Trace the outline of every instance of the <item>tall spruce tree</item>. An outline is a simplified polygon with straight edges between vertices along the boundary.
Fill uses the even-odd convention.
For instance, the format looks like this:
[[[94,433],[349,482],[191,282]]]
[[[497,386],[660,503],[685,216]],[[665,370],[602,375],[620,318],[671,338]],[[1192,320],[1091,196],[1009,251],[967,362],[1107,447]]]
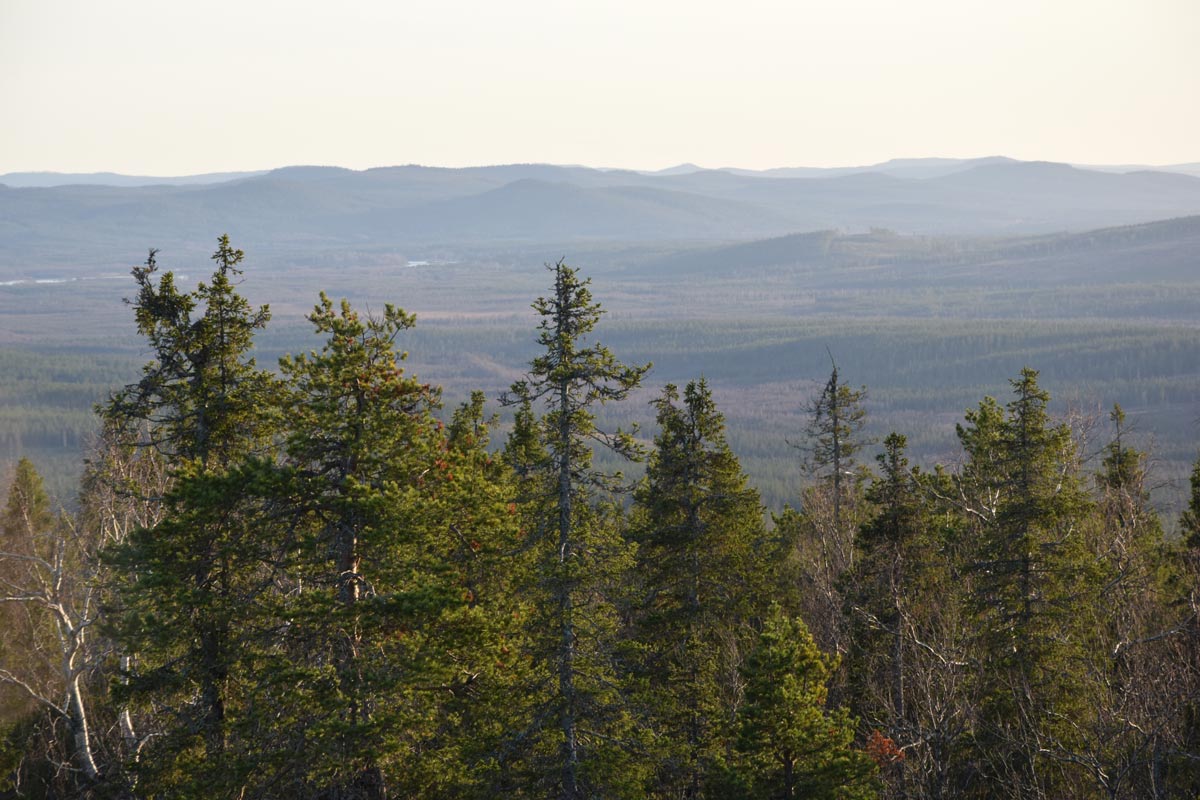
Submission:
[[[1182,635],[1173,643],[1175,672],[1172,682],[1179,718],[1173,746],[1162,748],[1168,780],[1179,796],[1200,795],[1200,741],[1200,458],[1191,471],[1188,504],[1180,518],[1180,540],[1177,553],[1181,579],[1175,593],[1175,611],[1186,617],[1180,628]]]
[[[640,594],[633,634],[641,647],[641,670],[648,687],[642,702],[650,717],[661,749],[653,790],[654,796],[701,798],[711,773],[728,756],[732,721],[741,689],[737,676],[752,618],[770,590],[763,553],[766,536],[760,499],[725,440],[723,418],[704,379],[687,384],[681,401],[677,388],[669,384],[655,402],[659,430],[646,475],[636,492],[631,534],[638,546],[634,581]]]
[[[194,460],[201,468],[220,468],[269,444],[273,427],[268,424],[274,406],[266,400],[273,396],[275,381],[268,372],[258,369],[250,354],[255,331],[264,329],[271,316],[267,305],[254,310],[236,288],[245,252],[233,248],[227,235],[221,236],[212,259],[217,264],[209,283],[201,283],[193,293],[179,292],[172,271],[158,275],[157,251],[151,250],[145,264],[132,270],[138,291],[132,302],[138,331],[154,351],[154,359],[144,367],[142,380],[117,392],[101,410],[102,416],[113,425],[125,428],[131,436],[145,436],[142,444],[154,447],[177,463]]]
[[[158,278],[155,252],[133,274],[139,290],[133,303],[138,330],[152,346],[155,358],[144,367],[142,380],[115,394],[101,411],[107,424],[163,454],[171,464],[172,486],[162,500],[165,511],[153,528],[141,528],[113,550],[121,610],[115,632],[122,650],[137,654],[127,688],[148,707],[161,709],[162,730],[150,737],[139,768],[148,788],[170,785],[182,796],[199,796],[217,790],[214,773],[234,787],[249,768],[244,749],[227,747],[237,714],[235,694],[255,633],[246,612],[270,583],[262,571],[272,557],[270,544],[254,534],[251,519],[260,513],[258,466],[245,460],[265,451],[275,430],[275,378],[256,366],[250,354],[254,335],[270,318],[266,306],[254,310],[235,288],[244,254],[222,236],[212,259],[217,263],[211,279],[189,294],[180,292],[170,271]]]
[[[1161,784],[1165,747],[1179,714],[1178,667],[1174,662],[1181,614],[1172,607],[1172,586],[1178,579],[1164,555],[1165,544],[1159,518],[1150,503],[1144,454],[1135,449],[1123,409],[1117,404],[1109,416],[1113,429],[1112,438],[1104,448],[1100,472],[1096,477],[1098,503],[1088,542],[1099,571],[1099,590],[1090,610],[1093,640],[1084,653],[1090,663],[1087,737],[1080,750],[1080,761],[1089,766],[1098,791],[1109,797],[1154,797],[1154,784]]]
[[[611,652],[618,622],[609,594],[627,567],[628,549],[599,504],[621,481],[592,467],[593,443],[600,442],[622,457],[635,457],[639,451],[629,433],[604,434],[595,427],[595,408],[601,404],[622,400],[638,385],[650,365],[634,367],[622,365],[608,349],[588,339],[603,312],[576,271],[561,261],[549,268],[554,276],[554,294],[537,299],[532,305],[541,318],[538,341],[544,352],[533,360],[527,378],[515,384],[505,402],[525,408],[540,405],[547,411],[540,427],[546,458],[527,465],[531,487],[539,494],[531,500],[539,518],[536,581],[529,591],[538,598],[531,611],[532,652],[542,672],[538,706],[519,735],[532,757],[534,790],[566,800],[594,797],[616,797],[637,792],[636,776],[626,755],[631,724],[618,690]],[[537,451],[525,446],[526,456]]]
[[[839,368],[833,363],[830,376],[821,392],[808,406],[810,421],[806,432],[810,451],[807,467],[816,476],[829,484],[831,491],[833,528],[842,531],[843,507],[847,503],[846,488],[855,486],[855,456],[867,442],[860,437],[866,415],[863,405],[866,395],[865,387],[855,390],[839,380]]]
[[[847,599],[847,612],[855,634],[849,655],[850,693],[860,714],[866,716],[895,741],[903,744],[920,742],[922,738],[909,704],[913,635],[913,615],[921,601],[915,588],[925,560],[933,556],[928,534],[928,517],[905,454],[906,438],[893,432],[884,441],[884,452],[877,457],[879,476],[867,491],[867,498],[877,507],[876,516],[860,529],[856,545],[862,556],[855,565],[854,591]],[[885,777],[895,784],[901,797],[905,792],[904,762],[899,760]]]
[[[1074,443],[1068,425],[1051,423],[1046,407],[1050,396],[1037,385],[1037,371],[1026,368],[1012,383],[1014,396],[1003,413],[987,399],[958,431],[969,459],[961,495],[972,498],[969,509],[978,521],[971,604],[976,621],[981,694],[976,742],[977,769],[991,787],[1002,786],[1014,797],[1069,796],[1084,781],[1076,760],[1082,705],[1086,702],[1080,624],[1088,599],[1091,564],[1084,548],[1083,527],[1091,506],[1079,479]]]
[[[457,745],[447,735],[444,705],[459,699],[495,659],[489,651],[490,635],[479,596],[485,578],[477,561],[484,546],[510,526],[503,496],[475,439],[484,434],[481,408],[460,410],[448,435],[434,415],[438,392],[404,372],[394,341],[415,319],[389,304],[377,318],[358,313],[344,300],[338,309],[324,294],[309,320],[326,340],[322,350],[281,360],[281,370],[288,380],[289,462],[296,487],[294,508],[305,520],[297,569],[307,587],[289,605],[307,623],[288,633],[294,650],[303,652],[317,690],[300,698],[308,707],[309,777],[331,798],[384,798],[390,791],[427,794],[435,787],[464,789],[467,782],[446,764]]]

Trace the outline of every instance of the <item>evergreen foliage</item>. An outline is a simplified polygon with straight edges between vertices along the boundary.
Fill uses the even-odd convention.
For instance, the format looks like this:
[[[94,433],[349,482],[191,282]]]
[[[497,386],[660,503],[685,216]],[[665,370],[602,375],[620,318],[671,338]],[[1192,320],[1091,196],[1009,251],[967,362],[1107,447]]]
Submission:
[[[978,657],[982,663],[979,729],[976,734],[980,772],[987,780],[1006,782],[1022,797],[1070,794],[1078,779],[1071,758],[1078,746],[1078,728],[1065,721],[1077,717],[1086,702],[1082,657],[1082,632],[1077,628],[1087,603],[1092,564],[1085,554],[1082,528],[1091,506],[1078,477],[1073,440],[1068,426],[1051,422],[1045,409],[1050,396],[1037,386],[1037,372],[1027,368],[1012,382],[1014,397],[1002,415],[994,404],[985,402],[959,431],[970,463],[963,492],[973,498],[971,510],[976,516],[977,555],[970,567],[974,575],[971,603],[978,627]]]
[[[140,378],[101,407],[101,434],[89,456],[76,512],[56,511],[31,462],[16,465],[0,524],[0,795],[39,798],[290,798],[297,800],[532,798],[1109,798],[1193,797],[1200,786],[1199,466],[1193,473],[1191,504],[1173,541],[1149,502],[1150,464],[1119,406],[1111,413],[1112,435],[1085,476],[1079,427],[1052,419],[1035,370],[1021,371],[1007,405],[985,397],[958,428],[962,463],[925,471],[910,466],[905,435],[887,436],[873,476],[859,464],[863,394],[843,386],[837,367],[809,410],[812,460],[800,510],[786,509],[770,533],[705,379],[666,388],[653,403],[658,424],[647,469],[624,508],[624,479],[592,462],[601,444],[628,458],[641,452],[632,434],[599,430],[598,406],[630,397],[647,368],[625,366],[592,338],[602,312],[576,271],[556,263],[553,293],[536,301],[540,353],[506,398],[515,411],[501,452],[481,391],[440,420],[439,390],[412,377],[396,344],[412,335],[413,317],[388,304],[375,316],[322,296],[310,318],[321,345],[264,372],[249,355],[268,312],[251,308],[235,289],[243,255],[221,237],[212,279],[186,294],[150,260],[136,271],[135,322],[155,354]]]
[[[865,752],[853,748],[854,723],[844,709],[827,709],[828,682],[837,668],[838,657],[821,653],[801,620],[789,616],[776,604],[770,610],[761,633],[742,670],[746,683],[737,747],[739,758],[738,774],[746,788],[747,798],[824,798],[846,800],[871,797],[874,792],[873,777],[875,767]]]
[[[724,423],[705,380],[689,382],[681,399],[677,388],[669,384],[655,402],[659,431],[644,480],[636,490],[630,535],[638,546],[632,582],[639,596],[632,635],[640,648],[639,672],[648,686],[640,701],[659,741],[655,796],[695,798],[703,796],[710,777],[727,759],[740,688],[737,677],[751,625],[770,592],[769,569],[764,557],[766,535],[760,501],[725,440]]]
[[[276,381],[249,357],[254,331],[263,328],[270,315],[265,307],[255,310],[237,293],[234,282],[244,255],[222,235],[213,258],[217,265],[210,282],[189,293],[180,293],[170,271],[155,282],[155,252],[133,274],[139,290],[133,306],[138,329],[152,347],[155,359],[144,367],[142,380],[115,394],[101,412],[108,425],[160,453],[171,462],[173,484],[162,499],[164,514],[152,528],[141,528],[113,550],[121,615],[114,622],[117,638],[125,652],[138,654],[127,692],[164,711],[162,733],[148,741],[148,753],[136,763],[147,786],[183,783],[194,797],[221,786],[235,787],[253,768],[253,744],[231,740],[242,720],[241,677],[251,682],[253,654],[263,636],[250,612],[270,585],[270,567],[275,558],[273,543],[254,531],[263,509],[265,462],[242,459],[263,451],[276,431]],[[215,769],[224,782],[213,783],[209,770]]]
[[[836,362],[823,389],[804,409],[809,417],[805,442],[796,445],[809,453],[803,466],[811,481],[802,491],[799,510],[787,505],[774,519],[777,536],[784,549],[783,583],[793,584],[800,614],[812,621],[811,630],[822,649],[844,654],[849,646],[849,633],[841,614],[847,588],[846,580],[852,579],[856,556],[855,533],[870,511],[863,493],[868,472],[857,465],[856,456],[869,442],[860,435],[865,424],[865,387],[855,391],[841,381]]]
[[[1196,460],[1189,479],[1190,489],[1187,508],[1181,516],[1180,528],[1185,546],[1190,549],[1200,551],[1200,459]]]
[[[649,366],[632,367],[621,364],[607,348],[587,340],[603,313],[578,273],[561,261],[550,268],[554,276],[554,295],[539,298],[532,306],[540,317],[538,343],[545,351],[533,360],[527,378],[513,385],[508,402],[526,408],[540,402],[547,411],[539,427],[545,458],[528,466],[530,474],[542,477],[531,486],[542,495],[531,498],[537,519],[537,563],[533,575],[530,644],[541,674],[538,707],[533,713],[534,727],[526,732],[542,766],[533,766],[546,791],[566,800],[597,796],[617,797],[637,786],[629,767],[632,723],[616,685],[617,675],[611,651],[617,629],[617,612],[608,596],[626,569],[630,550],[610,524],[600,502],[620,487],[620,476],[602,473],[592,467],[592,442],[600,442],[622,457],[637,457],[640,451],[629,432],[606,434],[595,428],[594,410],[597,405],[624,399],[640,382]],[[523,447],[526,457],[537,450]]]

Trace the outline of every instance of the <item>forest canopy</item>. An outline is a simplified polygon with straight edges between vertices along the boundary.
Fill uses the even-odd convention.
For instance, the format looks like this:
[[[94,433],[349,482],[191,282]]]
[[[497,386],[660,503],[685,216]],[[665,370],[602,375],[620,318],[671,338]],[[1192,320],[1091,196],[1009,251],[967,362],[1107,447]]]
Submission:
[[[482,391],[452,410],[405,363],[416,317],[391,304],[372,312],[321,294],[309,317],[314,345],[267,368],[252,355],[272,316],[237,291],[245,254],[221,237],[210,277],[189,291],[151,255],[134,273],[133,321],[151,359],[101,406],[74,510],[57,510],[31,461],[14,470],[0,524],[0,792],[30,798],[778,798],[1155,798],[1200,794],[1200,463],[1175,538],[1149,502],[1146,455],[1133,447],[1123,409],[1112,407],[1098,464],[1083,459],[1079,419],[1055,419],[1035,368],[1012,375],[1007,396],[982,398],[959,424],[954,462],[922,469],[910,464],[904,431],[873,442],[865,428],[867,387],[849,385],[838,363],[814,396],[793,398],[808,424],[774,434],[798,446],[792,468],[803,491],[770,515],[726,437],[725,419],[704,376],[665,386],[653,402],[653,431],[608,425],[651,368],[601,344],[606,322],[588,280],[562,260],[547,267],[549,290],[533,302],[534,359],[499,401],[513,416],[503,428]]]

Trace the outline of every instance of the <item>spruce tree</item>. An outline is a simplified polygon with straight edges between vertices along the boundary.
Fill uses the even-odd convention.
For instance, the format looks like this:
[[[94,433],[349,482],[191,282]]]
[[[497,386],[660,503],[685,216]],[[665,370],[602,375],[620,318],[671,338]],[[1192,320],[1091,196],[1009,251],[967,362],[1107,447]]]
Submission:
[[[596,428],[594,412],[599,405],[626,399],[650,366],[623,366],[607,348],[588,339],[603,312],[576,271],[561,261],[549,268],[554,276],[554,294],[537,299],[533,306],[540,317],[538,342],[544,351],[532,361],[527,378],[515,384],[505,402],[521,407],[541,405],[547,412],[539,428],[546,458],[528,465],[528,486],[538,493],[530,501],[537,514],[537,567],[530,621],[533,653],[543,682],[532,717],[518,735],[530,756],[536,791],[571,800],[588,797],[614,797],[633,792],[637,782],[625,755],[631,725],[618,690],[611,652],[618,622],[609,594],[627,567],[628,551],[600,503],[621,484],[617,477],[594,469],[592,444],[599,441],[624,458],[637,455],[636,443],[628,433],[605,434]]]
[[[1172,664],[1174,668],[1171,685],[1179,719],[1170,747],[1157,746],[1156,753],[1162,756],[1160,764],[1170,785],[1179,796],[1200,795],[1200,764],[1195,756],[1200,752],[1200,638],[1200,459],[1197,459],[1190,476],[1190,491],[1188,504],[1180,519],[1180,541],[1177,546],[1175,563],[1179,565],[1180,581],[1174,593],[1174,611],[1186,618],[1180,628],[1183,635],[1174,643]]]
[[[1050,396],[1037,385],[1037,372],[1027,368],[1012,382],[1014,397],[1001,416],[994,402],[985,401],[958,431],[969,458],[962,495],[974,498],[972,512],[978,521],[971,604],[976,621],[981,695],[976,743],[978,769],[987,780],[1019,797],[1070,794],[1082,778],[1075,763],[1084,695],[1081,624],[1088,597],[1091,561],[1086,557],[1082,530],[1090,505],[1079,480],[1071,431],[1065,424],[1051,423],[1046,408]]]
[[[308,708],[309,779],[325,787],[326,797],[379,799],[397,791],[413,794],[468,785],[453,754],[464,742],[448,735],[445,705],[457,705],[493,661],[489,644],[494,639],[480,599],[487,572],[479,562],[511,526],[502,492],[476,439],[485,435],[480,408],[461,410],[448,435],[434,415],[438,391],[405,373],[394,341],[415,319],[389,304],[377,318],[358,313],[344,300],[338,309],[324,294],[309,320],[326,340],[321,350],[281,360],[281,369],[288,382],[288,463],[295,486],[294,510],[302,519],[297,570],[307,588],[286,606],[307,622],[289,633],[290,648],[303,653],[315,690],[295,698]]]
[[[847,612],[855,633],[849,659],[851,695],[860,714],[867,716],[892,739],[903,744],[922,740],[909,705],[909,686],[914,616],[918,616],[921,600],[916,589],[925,562],[934,556],[927,532],[928,520],[913,473],[908,469],[905,437],[892,432],[884,441],[884,452],[878,456],[879,474],[866,493],[877,510],[875,517],[861,528],[855,544],[861,555],[855,567],[854,591],[847,599]],[[903,761],[898,763],[888,776],[904,791]]]
[[[792,598],[821,647],[844,655],[850,643],[842,614],[847,576],[855,563],[854,536],[868,515],[863,490],[868,473],[857,464],[856,456],[867,443],[862,434],[865,418],[865,387],[855,391],[842,382],[836,362],[823,389],[805,408],[809,416],[805,442],[795,445],[808,453],[803,466],[811,481],[803,490],[799,510],[787,506],[774,519],[777,535],[784,550],[782,577],[784,596]]]
[[[265,401],[273,396],[275,382],[268,372],[258,369],[250,355],[255,331],[264,329],[271,316],[267,305],[254,309],[236,289],[245,252],[233,248],[227,235],[221,236],[212,259],[217,264],[209,283],[201,283],[193,293],[179,292],[172,271],[158,276],[157,251],[151,250],[145,264],[132,270],[138,291],[132,302],[138,331],[154,351],[154,359],[144,367],[142,380],[117,392],[101,410],[103,418],[124,429],[177,462],[194,460],[203,468],[226,466],[244,454],[256,452],[270,443],[272,404]]]
[[[138,765],[147,787],[173,786],[182,795],[198,796],[217,788],[205,775],[218,774],[233,787],[251,767],[247,747],[230,741],[242,706],[236,696],[251,654],[262,643],[246,612],[271,583],[263,576],[274,556],[271,542],[252,532],[263,511],[260,495],[262,466],[251,459],[265,453],[274,433],[276,380],[256,366],[250,354],[254,334],[270,319],[267,307],[253,309],[235,288],[244,254],[222,236],[212,259],[217,263],[211,279],[189,294],[180,292],[170,271],[158,278],[155,252],[133,274],[139,290],[133,303],[138,330],[155,352],[140,381],[115,394],[101,411],[107,424],[141,446],[152,447],[170,461],[172,484],[164,497],[162,518],[151,528],[141,528],[112,551],[121,613],[115,630],[122,651],[137,654],[126,690],[139,698],[144,708],[160,709],[161,730],[154,731]]]
[[[847,503],[846,489],[855,485],[854,478],[855,456],[867,442],[860,437],[867,413],[863,406],[866,396],[865,386],[855,390],[840,381],[838,366],[833,362],[830,377],[820,393],[808,406],[810,421],[806,432],[810,454],[807,467],[816,476],[830,485],[832,500],[832,522],[835,530],[841,531],[843,506]]]
[[[866,799],[875,795],[874,766],[867,754],[853,747],[854,724],[845,708],[827,709],[828,683],[837,666],[838,656],[822,654],[801,620],[789,616],[776,604],[768,615],[760,635],[743,668],[746,695],[739,711],[739,736],[737,746],[740,759],[738,774],[742,787],[736,795],[754,798],[805,798],[837,800]]]
[[[705,380],[689,382],[681,400],[677,388],[669,384],[655,402],[659,429],[645,478],[636,490],[631,536],[638,545],[634,583],[640,596],[633,633],[641,648],[640,668],[648,685],[642,704],[647,707],[661,750],[654,790],[657,796],[700,798],[714,766],[725,760],[731,733],[730,724],[740,691],[736,678],[750,622],[770,589],[761,549],[766,538],[759,495],[752,488],[725,439],[724,423]]]
[[[1162,687],[1179,688],[1172,629],[1179,625],[1179,612],[1171,608],[1177,576],[1164,555],[1165,544],[1159,518],[1150,503],[1144,454],[1132,446],[1133,438],[1123,410],[1116,404],[1109,416],[1114,431],[1103,451],[1101,470],[1096,477],[1098,504],[1088,543],[1099,572],[1099,590],[1089,611],[1093,641],[1085,652],[1091,663],[1087,738],[1080,750],[1081,761],[1089,764],[1099,790],[1110,796],[1153,796],[1154,775],[1162,773],[1162,744],[1170,727],[1162,724],[1178,715],[1179,697],[1174,691],[1163,691]]]
[[[963,617],[959,608],[959,581],[951,547],[956,528],[935,501],[943,475],[928,475],[908,465],[905,437],[892,432],[883,442],[884,451],[877,456],[878,474],[865,494],[875,513],[858,531],[855,546],[859,552],[846,600],[846,614],[853,633],[847,658],[848,698],[851,712],[862,720],[862,728],[879,746],[888,743],[896,750],[879,749],[881,775],[886,781],[885,797],[941,797],[949,779],[949,755],[963,726],[956,704],[966,701],[957,691],[964,682]]]

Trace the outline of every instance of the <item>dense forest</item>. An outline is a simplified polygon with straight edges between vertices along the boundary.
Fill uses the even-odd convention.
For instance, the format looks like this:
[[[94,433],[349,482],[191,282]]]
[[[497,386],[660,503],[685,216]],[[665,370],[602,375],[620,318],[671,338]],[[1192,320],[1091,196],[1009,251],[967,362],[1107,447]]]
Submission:
[[[238,293],[243,253],[221,238],[211,277],[189,292],[151,257],[134,271],[133,322],[151,357],[139,376],[100,405],[76,503],[56,507],[31,461],[18,464],[0,520],[0,796],[39,798],[726,798],[1177,798],[1200,794],[1200,464],[1180,519],[1162,519],[1149,500],[1147,461],[1116,404],[1103,427],[1085,416],[1056,417],[1032,367],[1011,375],[1009,394],[981,398],[957,425],[957,450],[944,466],[914,467],[904,431],[872,436],[865,388],[846,382],[835,361],[809,397],[792,397],[801,425],[772,433],[789,444],[795,498],[771,514],[726,437],[724,416],[704,376],[665,386],[653,401],[654,428],[618,427],[655,354],[614,354],[588,280],[561,261],[549,267],[550,289],[535,301],[534,357],[493,409],[483,391],[445,411],[439,389],[411,374],[402,348],[419,344],[414,317],[392,304],[368,311],[321,295],[308,318],[314,343],[270,368],[254,360],[255,343],[270,335],[270,311]]]

